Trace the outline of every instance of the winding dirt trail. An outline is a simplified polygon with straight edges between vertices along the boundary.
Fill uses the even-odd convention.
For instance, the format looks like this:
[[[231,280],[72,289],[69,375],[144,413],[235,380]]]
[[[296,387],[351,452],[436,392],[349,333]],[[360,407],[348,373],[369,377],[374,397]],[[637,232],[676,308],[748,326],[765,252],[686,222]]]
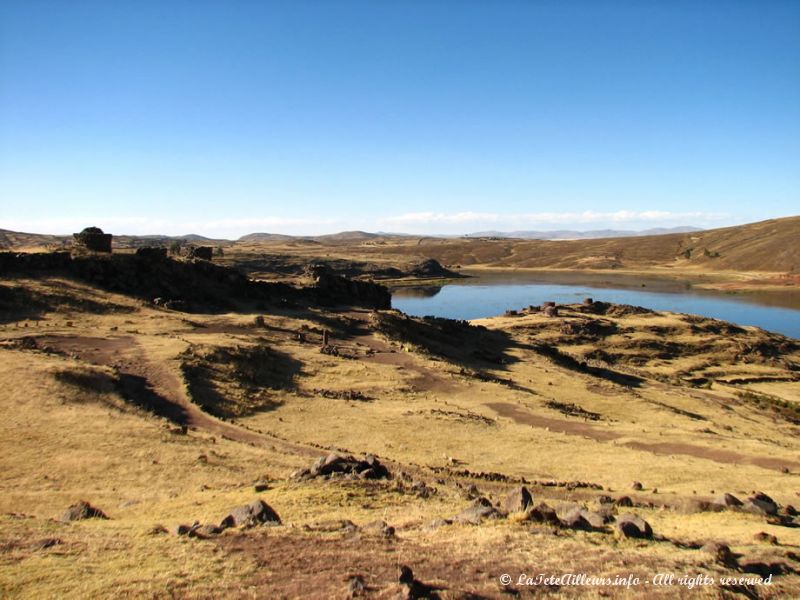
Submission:
[[[43,336],[36,339],[40,346],[45,346],[75,356],[88,363],[115,368],[119,373],[124,394],[140,405],[181,425],[195,428],[239,442],[262,447],[278,447],[294,454],[315,457],[319,456],[320,451],[310,446],[289,442],[265,433],[252,431],[240,426],[219,420],[205,412],[191,401],[181,380],[168,364],[150,358],[143,347],[135,338],[126,336],[106,338],[83,336]]]

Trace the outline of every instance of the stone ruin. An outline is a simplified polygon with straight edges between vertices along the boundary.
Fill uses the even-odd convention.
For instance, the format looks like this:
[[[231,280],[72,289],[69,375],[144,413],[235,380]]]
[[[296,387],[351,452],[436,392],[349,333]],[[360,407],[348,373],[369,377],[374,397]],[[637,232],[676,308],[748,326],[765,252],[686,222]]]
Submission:
[[[212,247],[208,246],[190,246],[187,250],[187,258],[194,259],[200,259],[208,261],[212,261],[213,252]]]
[[[89,251],[95,252],[112,253],[112,234],[107,234],[97,227],[86,227],[79,233],[73,233],[74,243],[77,248]]]

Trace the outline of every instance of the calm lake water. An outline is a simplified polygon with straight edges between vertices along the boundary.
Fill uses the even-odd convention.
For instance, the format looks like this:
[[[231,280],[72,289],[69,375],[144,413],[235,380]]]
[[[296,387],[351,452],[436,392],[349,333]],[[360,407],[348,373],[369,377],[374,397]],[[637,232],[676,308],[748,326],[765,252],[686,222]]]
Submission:
[[[685,283],[654,279],[633,279],[617,278],[614,282],[595,276],[580,276],[580,283],[568,283],[564,274],[551,276],[494,273],[462,280],[443,286],[400,287],[393,290],[392,306],[415,317],[429,315],[459,319],[473,319],[499,315],[510,309],[517,309],[550,301],[567,304],[581,302],[587,297],[606,302],[636,305],[652,309],[694,314],[723,320],[742,325],[751,325],[800,339],[800,293],[729,294],[697,290]]]

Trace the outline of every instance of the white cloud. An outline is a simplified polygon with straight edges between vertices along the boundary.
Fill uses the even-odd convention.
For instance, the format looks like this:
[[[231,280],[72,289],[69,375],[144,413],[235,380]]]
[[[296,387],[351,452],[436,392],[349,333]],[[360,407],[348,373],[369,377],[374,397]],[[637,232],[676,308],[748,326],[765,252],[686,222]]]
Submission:
[[[583,224],[614,223],[650,223],[655,224],[681,222],[681,224],[690,224],[720,221],[730,218],[729,214],[700,212],[687,212],[679,213],[667,211],[629,211],[621,210],[613,212],[597,212],[593,211],[573,212],[547,212],[514,214],[506,213],[490,213],[468,212],[446,213],[423,212],[411,213],[380,219],[379,223],[387,225],[476,224],[511,224],[515,227],[534,224],[549,225],[567,225],[575,226]]]
[[[575,212],[504,213],[467,211],[459,212],[416,212],[377,218],[356,217],[316,218],[267,216],[259,217],[231,217],[200,219],[183,220],[163,218],[133,217],[97,217],[76,216],[57,218],[23,219],[0,219],[0,228],[16,231],[56,234],[69,234],[90,225],[118,234],[156,234],[177,235],[194,233],[215,237],[235,238],[251,232],[266,232],[296,235],[311,235],[353,229],[373,231],[384,230],[409,233],[441,234],[460,234],[489,229],[507,231],[526,229],[558,229],[644,228],[656,226],[730,224],[736,219],[727,214],[705,212],[637,211],[620,210],[608,212],[589,211]]]

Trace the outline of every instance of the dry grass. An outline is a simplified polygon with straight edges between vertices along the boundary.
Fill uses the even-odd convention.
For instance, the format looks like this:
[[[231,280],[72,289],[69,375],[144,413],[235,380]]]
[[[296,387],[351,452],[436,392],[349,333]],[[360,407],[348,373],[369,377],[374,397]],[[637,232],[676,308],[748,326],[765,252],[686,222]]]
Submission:
[[[575,355],[602,345],[599,339],[574,344],[559,330],[561,322],[535,314],[486,320],[483,325],[504,335],[480,334],[508,358],[503,365],[463,356],[472,332],[453,347],[433,329],[413,345],[372,329],[369,312],[265,311],[263,327],[253,327],[255,313],[192,316],[153,308],[111,293],[106,298],[127,311],[93,312],[63,305],[32,320],[7,322],[0,330],[0,594],[6,597],[76,598],[95,597],[338,597],[344,594],[348,569],[361,569],[380,598],[397,592],[397,565],[409,563],[423,580],[447,587],[446,598],[468,590],[489,597],[505,596],[496,579],[500,573],[584,571],[595,576],[630,572],[727,573],[691,544],[720,539],[748,558],[779,560],[797,566],[790,554],[800,552],[800,529],[768,524],[763,517],[737,512],[699,512],[691,503],[729,491],[742,498],[758,488],[785,505],[796,502],[800,449],[796,426],[769,409],[742,400],[735,392],[744,390],[792,402],[798,398],[798,382],[713,383],[709,389],[688,386],[675,372],[718,377],[787,372],[778,364],[737,361],[706,332],[690,332],[688,323],[673,315],[625,315],[609,318],[636,340],[651,340],[653,326],[676,328],[682,347],[713,341],[707,356],[650,357],[636,365],[611,365],[642,378],[639,386],[625,386],[601,374],[561,363],[531,346],[532,340]],[[515,482],[493,482],[471,476],[463,470],[526,478],[538,502],[595,505],[599,494],[631,495],[640,506],[630,509],[647,519],[661,540],[640,542],[617,539],[613,534],[558,530],[510,519],[474,526],[427,527],[433,519],[452,517],[469,503],[463,492],[471,483],[497,502]],[[232,424],[206,416],[182,436],[179,426],[132,403],[120,381],[122,373],[141,373],[153,392],[176,401],[194,397],[181,368],[191,347],[202,357],[235,356],[209,365],[206,382],[222,397],[243,407]],[[293,481],[289,475],[332,447],[376,454],[393,469],[438,490],[428,499],[410,492],[410,481]],[[218,523],[230,508],[261,496],[284,519],[281,527],[242,532],[230,530],[210,541],[147,533],[157,524]],[[105,510],[112,519],[63,524],[55,521],[68,505],[82,498]],[[397,528],[395,540],[331,530],[335,520],[350,520],[360,527],[379,518]],[[6,284],[46,292],[102,294],[45,280],[12,280]],[[321,353],[315,331],[323,327],[335,330],[331,342],[352,358]],[[796,575],[786,575],[758,597],[786,597],[799,583]],[[563,414],[558,405],[573,404],[601,416],[596,421]],[[549,480],[591,482],[603,489],[543,485]],[[271,489],[256,495],[252,482],[268,475]],[[778,547],[754,540],[761,530],[778,537]],[[562,594],[599,598],[600,590],[562,590]],[[675,597],[676,589],[649,589],[648,597]],[[62,543],[41,550],[34,547],[43,538],[58,538]],[[641,591],[608,590],[615,597],[641,597]],[[36,350],[22,338],[48,339]],[[719,597],[720,589],[706,589],[696,597]],[[290,380],[274,366],[293,365]],[[642,492],[629,489],[634,480],[644,483]],[[374,560],[364,562],[366,548],[374,550]],[[798,363],[794,350],[781,358]]]

